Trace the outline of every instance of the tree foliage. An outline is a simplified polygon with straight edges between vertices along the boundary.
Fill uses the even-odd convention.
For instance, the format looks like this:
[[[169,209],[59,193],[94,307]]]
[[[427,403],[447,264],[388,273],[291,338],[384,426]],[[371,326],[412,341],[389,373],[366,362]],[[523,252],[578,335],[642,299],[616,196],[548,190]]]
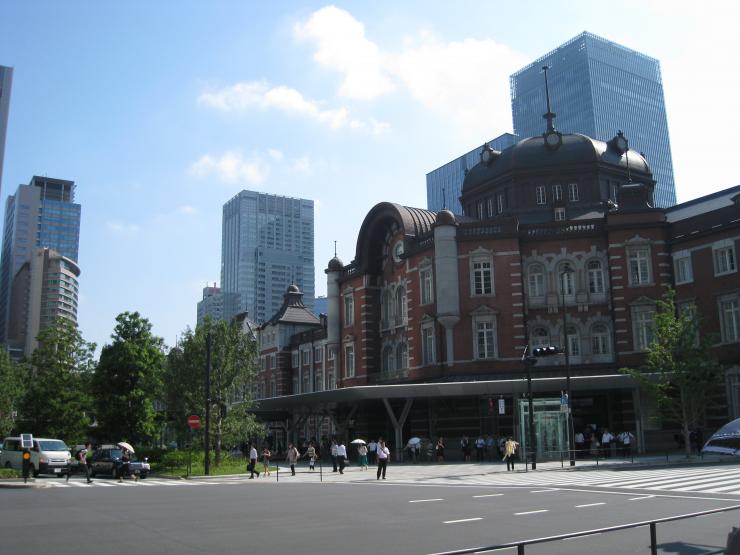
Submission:
[[[60,317],[51,325],[38,334],[39,347],[33,352],[30,363],[28,386],[24,399],[22,412],[23,432],[65,439],[69,442],[78,442],[87,438],[90,421],[91,405],[89,390],[95,344],[86,342],[75,324]]]
[[[136,444],[149,443],[157,436],[163,417],[155,409],[155,402],[162,400],[164,389],[163,381],[165,360],[163,339],[152,334],[152,324],[137,312],[124,312],[116,317],[117,324],[111,337],[112,343],[104,346],[92,382],[92,388],[96,401],[96,414],[101,438],[118,441],[125,440]]]
[[[210,409],[216,459],[216,465],[220,463],[222,445],[228,441],[229,445],[241,443],[261,429],[248,410],[250,406],[249,388],[254,378],[254,364],[256,349],[253,339],[243,333],[237,323],[207,319],[195,329],[186,329],[177,348],[171,350],[168,359],[168,391],[167,398],[176,402],[170,408],[177,421],[184,427],[187,413],[205,417],[206,345],[209,334],[211,345],[211,395]]]
[[[691,429],[703,423],[707,408],[722,381],[722,369],[711,352],[709,338],[699,336],[699,318],[694,311],[677,312],[675,302],[675,291],[671,289],[657,302],[653,325],[653,339],[647,350],[645,367],[641,369],[622,368],[622,372],[629,374],[639,381],[646,391],[655,398],[664,414],[670,419],[681,423],[687,455],[690,454],[691,445],[689,436]]]
[[[5,349],[0,349],[0,437],[4,437],[8,435],[13,431],[15,424],[14,413],[20,410],[26,386],[26,382],[24,374],[25,367],[12,361]]]

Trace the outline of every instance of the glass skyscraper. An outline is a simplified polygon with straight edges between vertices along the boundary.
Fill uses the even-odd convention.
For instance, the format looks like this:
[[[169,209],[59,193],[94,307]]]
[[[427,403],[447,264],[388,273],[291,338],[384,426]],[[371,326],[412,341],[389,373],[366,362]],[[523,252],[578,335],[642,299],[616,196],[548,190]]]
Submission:
[[[547,128],[543,115],[546,111],[545,87],[542,66],[549,65],[548,80],[552,111],[556,113],[555,126],[557,130],[566,133],[581,133],[598,140],[609,141],[621,129],[629,140],[630,149],[643,153],[650,165],[656,184],[654,199],[656,207],[668,207],[676,204],[676,197],[666,112],[659,61],[585,31],[512,75],[510,81],[514,132],[521,137],[541,135]]]
[[[221,289],[223,293],[239,293],[237,312],[248,311],[249,318],[257,322],[262,322],[270,318],[281,307],[287,287],[293,282],[304,294],[303,300],[307,307],[313,310],[315,293],[314,274],[314,201],[267,194],[243,190],[223,206],[222,237]],[[234,314],[224,314],[225,319],[230,319]]]
[[[462,192],[462,185],[467,171],[480,162],[480,154],[483,144],[456,159],[434,170],[426,175],[427,199],[427,209],[436,212],[446,208],[456,214],[464,214],[459,199]],[[505,133],[486,143],[494,150],[500,151],[511,146],[517,142],[518,137],[509,133]]]
[[[17,272],[38,248],[53,249],[57,254],[77,262],[78,256],[81,210],[81,205],[74,203],[74,193],[75,185],[73,181],[38,176],[34,176],[28,185],[20,185],[15,194],[8,197],[6,203],[2,250],[0,261],[0,340],[6,342],[12,282]]]

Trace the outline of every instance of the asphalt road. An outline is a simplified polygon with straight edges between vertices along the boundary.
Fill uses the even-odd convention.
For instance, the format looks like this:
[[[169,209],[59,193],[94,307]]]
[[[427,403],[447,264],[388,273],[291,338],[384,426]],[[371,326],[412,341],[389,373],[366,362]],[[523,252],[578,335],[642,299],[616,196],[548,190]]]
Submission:
[[[588,487],[488,486],[398,484],[389,481],[314,483],[302,483],[244,480],[227,485],[205,484],[177,487],[88,487],[0,490],[0,529],[3,554],[96,552],[112,554],[153,553],[186,555],[216,553],[313,554],[317,553],[386,554],[426,554],[586,530],[740,504],[737,496],[606,490]],[[728,531],[740,522],[740,511],[658,525],[660,553],[695,555],[725,546]],[[527,547],[527,554],[649,553],[648,527]]]

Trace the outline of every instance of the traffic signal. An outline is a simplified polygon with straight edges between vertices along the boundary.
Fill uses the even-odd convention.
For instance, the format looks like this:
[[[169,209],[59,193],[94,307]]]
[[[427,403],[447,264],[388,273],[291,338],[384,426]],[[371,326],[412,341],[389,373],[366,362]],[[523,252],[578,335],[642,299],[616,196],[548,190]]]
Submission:
[[[555,346],[550,345],[544,346],[534,348],[532,353],[534,357],[544,357],[556,355],[562,353],[562,350]]]

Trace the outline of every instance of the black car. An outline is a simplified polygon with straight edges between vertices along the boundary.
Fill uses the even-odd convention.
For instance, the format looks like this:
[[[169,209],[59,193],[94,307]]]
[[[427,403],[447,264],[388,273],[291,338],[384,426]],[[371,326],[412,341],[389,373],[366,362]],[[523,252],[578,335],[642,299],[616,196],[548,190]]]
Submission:
[[[102,446],[94,451],[91,461],[92,465],[91,472],[92,476],[100,474],[110,475],[114,478],[118,478],[121,474],[122,464],[121,458],[123,453],[121,448],[116,446]],[[129,472],[133,475],[137,475],[142,479],[146,478],[150,470],[150,466],[148,462],[144,461],[138,461],[136,457],[132,453],[129,466]]]

